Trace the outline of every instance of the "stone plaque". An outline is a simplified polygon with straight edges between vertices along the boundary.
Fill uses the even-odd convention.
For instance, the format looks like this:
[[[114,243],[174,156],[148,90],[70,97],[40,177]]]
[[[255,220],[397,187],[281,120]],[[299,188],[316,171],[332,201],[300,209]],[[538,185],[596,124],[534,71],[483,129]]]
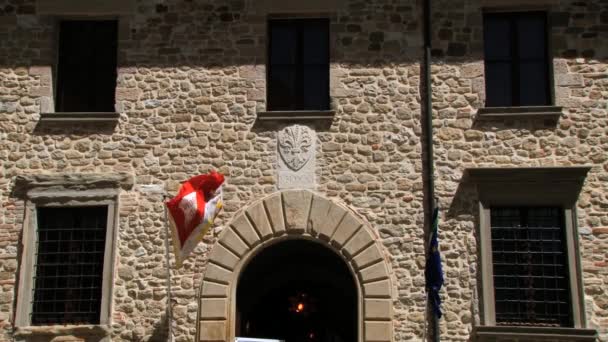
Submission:
[[[299,125],[291,125],[278,132],[277,142],[278,150],[278,189],[309,188],[314,188],[315,184],[315,159],[316,135],[314,131],[307,126]]]

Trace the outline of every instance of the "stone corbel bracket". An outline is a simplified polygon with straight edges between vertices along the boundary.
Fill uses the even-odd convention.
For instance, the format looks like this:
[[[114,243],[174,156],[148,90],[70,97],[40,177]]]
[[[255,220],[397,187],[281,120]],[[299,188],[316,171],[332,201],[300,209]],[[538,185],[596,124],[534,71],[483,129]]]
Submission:
[[[133,188],[134,182],[134,175],[126,173],[59,173],[57,174],[44,174],[22,175],[15,177],[15,184],[13,194],[16,197],[30,199],[66,197],[71,197],[77,194],[78,197],[105,197],[117,195],[120,189],[129,190]]]

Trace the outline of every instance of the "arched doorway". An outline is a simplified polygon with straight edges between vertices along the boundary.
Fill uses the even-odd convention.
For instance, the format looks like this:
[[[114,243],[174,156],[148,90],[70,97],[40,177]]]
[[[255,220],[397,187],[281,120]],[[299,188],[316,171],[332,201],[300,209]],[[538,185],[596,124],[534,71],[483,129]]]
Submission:
[[[242,272],[238,284],[236,310],[236,335],[244,337],[278,339],[288,342],[336,342],[357,341],[357,293],[356,284],[346,263],[329,248],[308,240],[299,239],[283,241],[268,247],[255,256]]]
[[[385,258],[385,253],[376,232],[357,215],[346,207],[306,190],[289,190],[273,194],[255,202],[239,211],[230,223],[222,230],[208,258],[200,290],[199,303],[199,321],[196,340],[202,342],[233,342],[241,325],[237,315],[237,292],[242,274],[248,270],[248,266],[269,248],[293,240],[301,242],[306,239],[324,249],[320,253],[333,253],[328,259],[337,258],[350,270],[356,291],[356,332],[354,342],[393,342],[391,273],[389,264]],[[311,288],[320,288],[317,284]]]

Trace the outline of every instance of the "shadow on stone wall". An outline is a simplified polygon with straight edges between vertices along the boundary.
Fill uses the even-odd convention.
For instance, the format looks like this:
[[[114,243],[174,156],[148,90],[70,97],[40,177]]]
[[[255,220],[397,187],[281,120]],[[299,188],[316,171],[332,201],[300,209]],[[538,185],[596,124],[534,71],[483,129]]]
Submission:
[[[62,122],[45,122],[38,120],[32,133],[39,136],[56,135],[64,135],[68,134],[72,136],[80,136],[84,138],[93,134],[110,135],[114,134],[115,130],[118,125],[118,120],[110,122],[68,122],[70,123]]]
[[[167,327],[168,322],[167,318],[166,313],[163,313],[156,323],[155,322],[154,327],[149,337],[142,338],[145,340],[151,342],[164,342],[169,341],[168,336],[168,325]]]
[[[494,132],[506,130],[511,131],[515,129],[524,129],[533,134],[535,131],[557,130],[559,122],[559,117],[544,117],[532,116],[528,117],[524,116],[508,117],[485,118],[478,114],[472,124],[472,129],[484,132]]]

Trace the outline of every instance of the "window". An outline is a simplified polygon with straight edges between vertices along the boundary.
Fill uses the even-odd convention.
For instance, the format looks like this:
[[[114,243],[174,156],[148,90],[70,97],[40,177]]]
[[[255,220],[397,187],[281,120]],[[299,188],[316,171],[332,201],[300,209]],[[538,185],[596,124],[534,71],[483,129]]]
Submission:
[[[31,321],[32,325],[69,324],[99,324],[100,316],[103,272],[108,210],[107,206],[93,206],[89,207],[37,207],[37,235],[34,290]]]
[[[25,206],[20,257],[18,288],[15,310],[15,328],[29,332],[23,341],[28,342],[38,341],[42,336],[48,340],[50,335],[60,336],[81,333],[99,340],[109,336],[110,331],[103,327],[111,323],[111,308],[114,278],[115,241],[118,216],[117,211],[119,197],[123,190],[129,191],[133,185],[133,175],[120,173],[60,173],[20,175],[15,178],[14,195],[24,200]],[[53,326],[52,333],[48,328],[49,324]]]
[[[474,332],[479,341],[493,341],[524,336],[531,340],[561,337],[558,340],[578,340],[593,341],[597,333],[594,329],[586,329],[584,317],[584,299],[582,290],[581,267],[577,258],[578,252],[576,221],[577,200],[590,167],[533,167],[529,168],[471,168],[466,170],[465,179],[476,186],[479,212],[478,230],[479,262],[480,323]]]
[[[486,85],[486,107],[536,106],[549,106],[551,102],[550,80],[550,69],[548,53],[547,24],[546,14],[541,12],[532,12],[528,13],[489,13],[484,15],[484,41]]]
[[[565,236],[562,214],[563,210],[558,207],[491,207],[491,232],[496,324],[503,325],[572,326],[571,308],[568,275],[568,263],[564,240]]]
[[[295,19],[293,20],[270,20],[269,25],[269,37],[268,96],[268,108],[275,111],[294,110],[329,110],[329,21],[325,19]]]
[[[59,46],[56,108],[57,112],[114,112],[117,56],[117,21],[61,21],[59,31]]]

